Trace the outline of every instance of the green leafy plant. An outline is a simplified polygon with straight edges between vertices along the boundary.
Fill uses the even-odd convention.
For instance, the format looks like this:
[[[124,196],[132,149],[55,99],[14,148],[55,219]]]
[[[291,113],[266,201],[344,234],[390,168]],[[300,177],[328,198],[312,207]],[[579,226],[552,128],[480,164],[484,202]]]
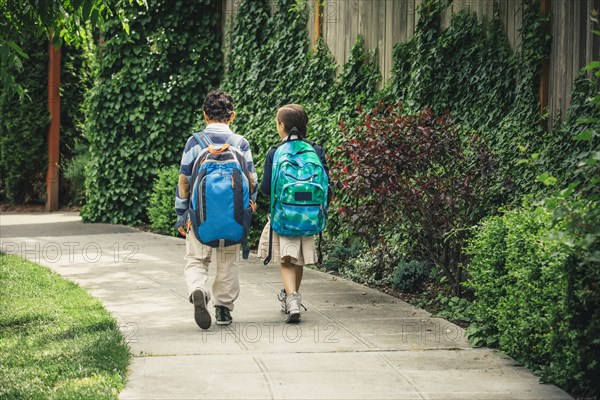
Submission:
[[[397,265],[393,275],[392,282],[393,288],[399,291],[411,293],[419,291],[428,278],[429,276],[429,269],[426,263],[414,260],[409,261],[401,260]]]
[[[104,21],[112,17],[118,17],[124,30],[129,33],[128,20],[125,15],[124,7],[125,1],[88,0],[64,2],[40,2],[28,0],[26,1],[3,1],[0,5],[3,22],[0,26],[0,82],[5,89],[15,93],[22,97],[26,94],[25,89],[30,87],[16,74],[24,72],[23,63],[29,59],[28,48],[22,44],[33,38],[37,41],[44,42],[52,37],[54,45],[60,47],[64,41],[70,45],[80,44],[86,40],[89,33],[88,26],[103,27]],[[146,4],[145,0],[137,0],[137,4],[141,6]],[[128,3],[132,4],[133,0]]]
[[[35,187],[45,184],[47,165],[47,129],[50,121],[47,109],[47,43],[32,40],[22,44],[24,49],[29,53],[29,58],[24,61],[24,70],[13,75],[26,87],[29,98],[21,97],[14,91],[3,90],[0,94],[0,113],[3,117],[0,121],[0,186],[0,202],[20,204],[30,202],[43,202],[44,198]]]
[[[173,228],[174,223],[177,219],[174,207],[174,198],[175,188],[177,184],[179,175],[179,166],[174,166],[164,167],[159,170],[153,186],[148,208],[148,214],[152,229],[156,233],[168,234],[172,236],[178,236],[177,230]]]
[[[365,246],[364,242],[359,237],[348,235],[346,237],[338,236],[332,241],[325,241],[323,248],[324,254],[323,266],[326,271],[330,271],[339,272],[345,269],[350,261],[360,255],[360,253],[364,250]]]
[[[574,83],[570,108],[564,122],[555,124],[554,130],[539,144],[540,153],[526,149],[529,157],[524,162],[535,167],[539,173],[536,180],[544,189],[536,191],[541,201],[528,200],[523,206],[486,220],[478,227],[468,249],[473,258],[469,267],[470,279],[467,284],[477,296],[473,305],[476,321],[466,330],[473,345],[496,345],[526,365],[539,371],[543,379],[582,396],[598,397],[600,390],[596,377],[599,373],[600,344],[596,338],[600,335],[600,273],[600,227],[598,162],[600,158],[598,132],[600,118],[599,73],[587,75],[586,71],[600,70],[600,64],[590,63]],[[531,115],[528,123],[533,123],[536,119]]]
[[[74,153],[70,159],[62,162],[61,171],[67,187],[67,193],[70,204],[80,206],[84,204],[86,196],[85,189],[85,166],[89,163],[90,157],[88,150],[80,141],[75,146]]]
[[[596,200],[600,197],[599,185],[600,181],[600,60],[594,60],[582,69],[578,78],[574,83],[571,95],[571,103],[565,120],[554,129],[543,154],[540,158],[540,163],[546,176],[563,187],[558,197],[565,198],[575,193]],[[600,24],[598,10],[594,10],[590,17],[597,28]],[[600,36],[600,30],[592,30],[595,35]],[[555,203],[557,199],[546,199]]]
[[[362,251],[348,259],[340,270],[341,274],[357,282],[372,285],[388,285],[392,283],[392,278],[396,266],[404,255],[403,249],[405,244],[400,236],[396,235],[371,246],[362,246]]]
[[[514,52],[511,48],[496,9],[495,18],[490,21],[479,21],[474,13],[464,10],[452,16],[450,27],[441,30],[441,14],[449,5],[448,0],[423,1],[418,10],[419,21],[413,38],[394,47],[392,77],[378,97],[387,102],[402,101],[406,110],[411,113],[419,112],[425,107],[431,108],[435,114],[449,113],[452,119],[464,126],[465,131],[476,131],[485,141],[490,151],[498,163],[488,195],[497,203],[518,202],[523,194],[544,188],[535,179],[536,169],[529,163],[523,163],[522,159],[542,152],[544,147],[544,133],[540,123],[543,116],[539,114],[539,101],[536,90],[542,60],[549,55],[549,36],[546,30],[547,16],[541,15],[537,1],[529,0],[523,1],[523,24],[521,30],[522,42]]]
[[[408,103],[416,110],[430,106],[432,101],[439,92],[436,82],[435,68],[437,64],[435,50],[436,42],[441,30],[441,14],[451,3],[445,0],[426,0],[419,7],[417,11],[418,15],[418,21],[415,33],[415,46],[413,55],[414,61],[410,70],[410,78],[408,85],[409,98]]]
[[[475,297],[473,308],[477,324],[468,330],[469,338],[474,345],[498,344],[499,348],[540,373],[543,379],[557,384],[567,390],[596,396],[599,388],[595,378],[600,367],[597,362],[600,352],[600,347],[595,340],[600,334],[600,297],[597,290],[600,279],[598,264],[598,228],[600,221],[597,203],[579,200],[565,201],[561,205],[562,214],[556,215],[557,210],[528,204],[495,217],[487,219],[477,228],[468,248],[472,261],[468,268],[470,278],[466,285],[473,290]]]
[[[220,33],[217,28],[219,10],[215,1],[205,0],[191,3],[174,1],[150,3],[147,11],[136,5],[125,6],[125,14],[131,30],[128,35],[122,31],[120,20],[116,18],[106,21],[103,35],[105,42],[99,49],[99,69],[94,86],[90,93],[86,125],[91,157],[86,173],[87,202],[82,211],[84,221],[137,224],[147,220],[146,209],[156,171],[162,166],[178,163],[186,140],[199,117],[198,112],[207,91],[218,83],[222,69],[222,56],[220,48]]]
[[[47,43],[42,39],[31,37],[22,46],[29,54],[29,58],[23,61],[26,71],[14,75],[26,88],[24,92],[27,96],[22,98],[15,91],[7,90],[0,93],[0,111],[5,118],[0,122],[1,139],[0,146],[2,152],[0,182],[0,201],[8,203],[19,204],[44,201],[46,190],[46,177],[48,153],[47,138],[49,119],[47,101],[48,85],[47,72]],[[83,136],[84,98],[91,83],[90,75],[91,67],[90,50],[86,47],[77,47],[64,44],[62,48],[60,149],[61,171],[65,173],[65,167],[76,153],[83,153],[83,149],[76,149],[76,143],[85,143]],[[60,177],[60,193],[59,197],[61,204],[81,203],[84,190],[77,189],[73,192],[71,182],[75,171],[69,170],[69,179],[62,173]],[[85,165],[80,162],[79,168]],[[84,188],[80,183],[78,188]]]

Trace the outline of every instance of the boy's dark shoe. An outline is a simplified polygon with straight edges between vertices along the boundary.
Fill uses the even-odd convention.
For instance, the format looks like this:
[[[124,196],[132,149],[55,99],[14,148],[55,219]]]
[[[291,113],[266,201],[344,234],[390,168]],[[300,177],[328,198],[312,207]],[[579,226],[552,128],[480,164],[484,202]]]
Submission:
[[[194,305],[194,317],[197,324],[200,328],[205,329],[210,328],[211,324],[211,318],[210,314],[207,309],[207,298],[203,290],[197,288],[192,294],[192,301]]]
[[[215,306],[215,313],[216,321],[217,325],[227,325],[231,324],[232,320],[232,318],[229,309],[223,306]]]

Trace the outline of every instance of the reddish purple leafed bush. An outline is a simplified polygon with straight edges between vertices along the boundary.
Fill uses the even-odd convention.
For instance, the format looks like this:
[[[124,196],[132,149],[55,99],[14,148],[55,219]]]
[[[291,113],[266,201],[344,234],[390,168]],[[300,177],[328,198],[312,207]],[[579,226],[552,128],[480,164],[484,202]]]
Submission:
[[[371,245],[384,241],[387,231],[405,233],[411,244],[408,251],[412,258],[428,262],[444,272],[450,281],[456,284],[461,280],[462,250],[468,227],[473,225],[489,210],[486,195],[486,182],[492,168],[489,155],[479,137],[459,131],[447,115],[436,116],[428,109],[416,115],[405,115],[401,103],[388,105],[381,103],[371,110],[356,109],[360,114],[359,125],[349,126],[341,121],[341,143],[334,151],[332,168],[333,180],[337,185],[336,201],[340,217],[355,233],[359,234]]]

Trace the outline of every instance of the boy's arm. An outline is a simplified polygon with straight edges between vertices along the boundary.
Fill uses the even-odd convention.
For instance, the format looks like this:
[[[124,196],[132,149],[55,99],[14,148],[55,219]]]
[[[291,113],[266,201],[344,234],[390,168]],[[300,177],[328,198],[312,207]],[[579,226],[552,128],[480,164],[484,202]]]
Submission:
[[[190,185],[189,181],[191,177],[192,167],[193,167],[194,155],[191,149],[195,146],[189,139],[184,149],[180,166],[180,174],[178,179],[178,183],[176,187],[175,204],[175,209],[178,219],[175,228],[177,228],[185,226],[187,218],[187,213],[189,205],[190,189]]]
[[[176,188],[175,209],[177,215],[180,216],[184,215],[187,210],[189,206],[189,177],[184,175],[181,172],[178,179],[178,183]]]

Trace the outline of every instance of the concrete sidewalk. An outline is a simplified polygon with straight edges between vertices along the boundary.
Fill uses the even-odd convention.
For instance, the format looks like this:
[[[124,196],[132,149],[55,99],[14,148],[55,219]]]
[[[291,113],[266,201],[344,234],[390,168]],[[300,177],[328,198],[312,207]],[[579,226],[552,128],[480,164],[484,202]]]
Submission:
[[[183,273],[185,244],[183,240],[139,231],[129,227],[99,224],[82,224],[76,213],[55,213],[51,214],[0,214],[1,251],[11,254],[19,254],[47,266],[79,284],[102,301],[118,320],[133,354],[128,383],[120,395],[122,399],[308,398],[374,399],[571,399],[565,392],[554,386],[540,383],[538,378],[511,359],[491,350],[470,348],[461,328],[388,295],[320,272],[306,270],[301,290],[307,309],[300,325],[285,325],[276,297],[281,285],[277,265],[265,267],[257,259],[243,261],[240,269],[241,293],[233,313],[234,323],[226,328],[213,325],[208,331],[201,331],[194,322],[192,305],[188,302]]]

